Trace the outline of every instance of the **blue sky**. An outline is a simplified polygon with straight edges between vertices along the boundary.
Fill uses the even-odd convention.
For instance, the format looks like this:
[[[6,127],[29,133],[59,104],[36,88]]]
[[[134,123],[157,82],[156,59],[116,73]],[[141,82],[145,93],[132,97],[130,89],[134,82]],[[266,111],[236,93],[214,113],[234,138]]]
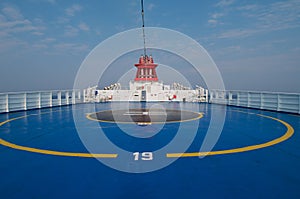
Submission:
[[[284,0],[280,1],[266,0],[262,1],[230,0],[208,0],[204,1],[192,0],[188,1],[178,0],[169,1],[153,0],[144,0],[145,6],[145,26],[168,28],[184,33],[199,42],[208,52],[216,63],[223,77],[226,89],[279,91],[292,92],[300,92],[300,0]],[[0,92],[13,91],[61,89],[72,88],[75,75],[83,60],[95,46],[116,33],[141,26],[140,7],[140,0],[107,0],[103,1],[95,0],[84,1],[62,0],[1,0],[0,5]],[[163,63],[163,58],[155,57],[155,51],[153,55],[158,62]],[[138,58],[132,60],[132,65],[137,62]]]

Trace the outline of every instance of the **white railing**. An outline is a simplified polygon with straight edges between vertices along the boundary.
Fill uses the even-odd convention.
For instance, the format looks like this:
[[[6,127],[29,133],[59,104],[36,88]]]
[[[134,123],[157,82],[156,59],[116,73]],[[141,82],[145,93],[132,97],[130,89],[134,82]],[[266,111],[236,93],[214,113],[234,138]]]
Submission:
[[[40,91],[22,92],[18,92],[0,93],[0,113],[6,112],[26,110],[58,106],[73,104],[79,103],[83,102],[81,94],[81,91],[77,90],[58,90],[56,91]]]
[[[213,90],[209,90],[209,102],[212,103],[223,104],[242,107],[253,108],[285,112],[294,113],[300,114],[300,93],[280,93],[270,92],[248,91],[231,91]],[[34,109],[58,106],[74,104],[80,103],[84,103],[83,91],[77,90],[56,90],[54,91],[40,91],[22,92],[18,92],[0,93],[0,113]]]
[[[260,109],[277,111],[293,113],[297,113],[300,114],[300,93],[281,93],[269,92],[247,91],[230,91],[214,90],[210,90],[210,98],[209,102],[212,103],[224,104],[228,105]]]

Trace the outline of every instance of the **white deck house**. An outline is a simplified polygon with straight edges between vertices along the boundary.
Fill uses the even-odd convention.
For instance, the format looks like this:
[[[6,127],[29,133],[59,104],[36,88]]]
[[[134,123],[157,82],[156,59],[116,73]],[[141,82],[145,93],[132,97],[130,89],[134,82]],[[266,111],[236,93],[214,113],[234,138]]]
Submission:
[[[190,102],[208,102],[208,90],[201,87],[197,87],[196,89],[191,89],[182,85],[178,83],[174,83],[171,85],[165,85],[159,81],[155,69],[158,65],[153,62],[153,58],[150,56],[141,56],[139,59],[139,63],[134,65],[137,67],[137,71],[136,76],[133,81],[129,81],[129,90],[122,90],[120,83],[113,84],[102,89],[98,89],[97,86],[91,87],[84,90],[84,102],[95,102],[118,101],[145,101],[149,102],[154,101],[167,101]]]

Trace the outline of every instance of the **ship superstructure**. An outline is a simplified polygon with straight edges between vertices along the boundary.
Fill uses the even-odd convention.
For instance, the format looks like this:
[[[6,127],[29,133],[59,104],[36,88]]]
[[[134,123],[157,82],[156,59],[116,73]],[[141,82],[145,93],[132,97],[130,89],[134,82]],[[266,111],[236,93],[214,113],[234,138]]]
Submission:
[[[110,86],[107,86],[102,89],[97,88],[97,86],[91,87],[84,90],[84,100],[87,102],[96,102],[119,101],[142,101],[149,102],[166,101],[189,102],[208,102],[208,90],[198,86],[194,90],[179,83],[175,83],[175,82],[171,85],[166,85],[159,81],[156,71],[157,64],[155,64],[152,56],[142,55],[139,59],[139,63],[135,64],[137,68],[136,75],[133,81],[129,81],[129,89],[123,89],[120,83],[111,84]]]

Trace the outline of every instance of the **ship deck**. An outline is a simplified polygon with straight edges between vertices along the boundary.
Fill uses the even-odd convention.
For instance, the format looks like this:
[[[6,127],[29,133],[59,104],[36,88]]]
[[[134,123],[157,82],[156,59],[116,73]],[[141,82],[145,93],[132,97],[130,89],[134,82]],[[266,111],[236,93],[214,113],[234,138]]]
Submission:
[[[128,105],[132,108],[156,108],[164,107],[171,110],[182,110],[201,113],[201,117],[191,120],[177,121],[164,124],[154,123],[150,125],[140,126],[133,122],[120,124],[91,120],[87,115],[94,111],[98,112],[112,109],[112,103],[101,103],[99,104],[80,104],[74,105],[0,114],[0,188],[1,198],[300,198],[299,188],[300,184],[300,119],[299,115],[202,103],[162,103],[157,106],[151,103],[132,103]],[[226,112],[225,123],[221,134],[211,151],[203,151],[199,152],[206,137],[206,133],[209,128],[214,129],[216,124],[210,126],[212,119],[212,112],[217,113]],[[90,136],[99,136],[99,139],[89,141]],[[195,126],[196,133],[190,136]],[[179,130],[182,135],[177,136]]]

